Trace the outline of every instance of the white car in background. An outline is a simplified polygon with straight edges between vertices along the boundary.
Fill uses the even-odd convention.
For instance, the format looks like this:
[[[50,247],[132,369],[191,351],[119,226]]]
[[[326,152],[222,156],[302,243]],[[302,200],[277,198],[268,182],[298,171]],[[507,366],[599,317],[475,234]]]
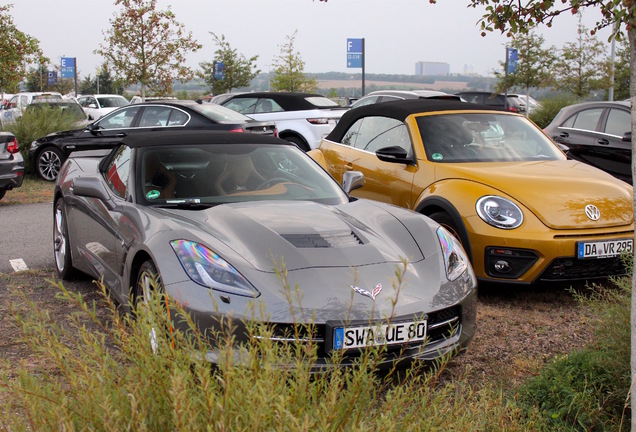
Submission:
[[[305,151],[317,148],[321,140],[332,131],[340,118],[347,110],[331,100],[319,94],[314,94],[295,92],[251,92],[249,93],[239,93],[223,94],[221,105],[260,121],[273,121],[276,125],[279,137],[296,144]],[[215,102],[216,98],[212,98],[211,103]]]
[[[527,112],[530,113],[535,110],[540,108],[541,107],[541,103],[534,99],[533,97],[520,94],[518,96],[521,101],[525,103]]]
[[[100,118],[104,115],[120,107],[128,105],[129,101],[124,97],[120,95],[110,94],[100,94],[96,95],[81,95],[76,98],[77,102],[80,104],[88,116],[89,120],[96,120]]]
[[[432,90],[377,90],[369,93],[352,104],[350,108],[355,108],[371,104],[398,100],[415,99],[442,99],[464,101],[460,96],[455,95],[440,91]]]
[[[41,101],[63,101],[63,96],[58,92],[22,92],[14,95],[10,98],[6,108],[0,111],[0,125],[4,125],[15,122],[23,113],[27,106],[36,100]]]

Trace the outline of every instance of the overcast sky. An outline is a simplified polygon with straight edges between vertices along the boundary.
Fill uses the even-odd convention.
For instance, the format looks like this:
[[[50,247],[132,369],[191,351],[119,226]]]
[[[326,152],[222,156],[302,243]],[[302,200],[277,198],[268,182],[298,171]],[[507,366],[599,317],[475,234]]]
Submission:
[[[267,73],[286,38],[297,30],[295,48],[305,62],[305,72],[344,72],[359,73],[362,69],[346,68],[346,43],[348,38],[365,38],[366,73],[414,74],[416,61],[449,63],[451,73],[463,73],[465,65],[472,65],[473,71],[481,75],[491,74],[505,57],[506,38],[496,33],[481,38],[478,21],[485,10],[467,8],[468,0],[440,0],[433,6],[426,0],[330,0],[326,3],[314,0],[158,0],[158,9],[165,9],[170,5],[178,21],[184,24],[204,48],[188,56],[188,65],[197,69],[201,61],[212,61],[216,47],[209,32],[225,36],[231,46],[247,57],[258,55],[258,68]],[[96,67],[104,61],[94,51],[104,39],[103,33],[109,28],[109,21],[120,9],[110,0],[0,0],[0,4],[14,4],[10,12],[14,18],[14,24],[22,31],[38,39],[45,54],[53,64],[59,65],[60,57],[76,57],[79,75],[95,74]],[[554,28],[542,30],[547,46],[562,47],[564,43],[576,41],[577,18],[566,14],[556,19]],[[590,9],[583,16],[584,24],[590,29],[601,14],[596,9]],[[609,31],[604,31],[598,35],[604,42],[609,37]]]

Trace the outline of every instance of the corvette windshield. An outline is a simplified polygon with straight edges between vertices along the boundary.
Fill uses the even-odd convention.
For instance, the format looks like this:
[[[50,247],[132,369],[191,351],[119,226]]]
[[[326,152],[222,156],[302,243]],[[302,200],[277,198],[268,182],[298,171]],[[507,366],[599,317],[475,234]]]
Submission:
[[[537,127],[524,117],[502,114],[467,113],[423,116],[416,118],[428,161],[441,163],[454,162],[498,162],[566,159],[565,155],[558,149],[557,145],[544,135]]]
[[[308,200],[331,204],[347,203],[348,198],[336,182],[305,154],[294,146],[272,145],[233,144],[229,145],[181,145],[169,147],[150,147],[139,149],[140,155],[137,159],[138,167],[141,202],[146,204],[183,208],[200,208],[221,203],[269,200]]]

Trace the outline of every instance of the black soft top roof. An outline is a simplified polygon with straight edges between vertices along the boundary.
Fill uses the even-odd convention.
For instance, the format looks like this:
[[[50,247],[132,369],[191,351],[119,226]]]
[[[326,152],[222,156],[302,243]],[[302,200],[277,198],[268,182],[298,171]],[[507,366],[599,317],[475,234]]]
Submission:
[[[343,109],[334,102],[335,106],[330,106],[324,107],[311,104],[306,98],[311,97],[316,97],[325,98],[325,96],[318,94],[295,92],[250,92],[248,93],[241,93],[223,102],[223,104],[229,100],[241,98],[268,98],[273,100],[281,106],[286,111],[293,111],[317,109],[327,109],[336,108]]]
[[[229,144],[235,145],[248,144],[265,144],[288,145],[296,146],[295,144],[272,136],[256,134],[245,132],[228,132],[195,130],[183,130],[179,131],[147,131],[130,134],[120,142],[132,148],[172,145],[195,145],[208,144],[212,145]]]
[[[371,116],[379,116],[393,118],[400,121],[404,121],[409,116],[413,114],[440,111],[479,110],[495,111],[502,112],[502,110],[483,105],[445,99],[410,99],[406,100],[401,100],[371,104],[352,109],[347,112],[343,115],[334,129],[326,138],[332,141],[339,142],[350,126],[360,118]]]

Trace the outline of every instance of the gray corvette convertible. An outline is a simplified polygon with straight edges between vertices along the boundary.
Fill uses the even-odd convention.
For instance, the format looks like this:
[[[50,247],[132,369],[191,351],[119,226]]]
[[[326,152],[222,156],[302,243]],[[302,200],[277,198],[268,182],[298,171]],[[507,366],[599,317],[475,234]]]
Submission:
[[[351,197],[347,193],[365,182],[360,172],[346,173],[342,187],[294,144],[275,138],[250,134],[195,131],[149,133],[124,139],[112,149],[77,152],[66,161],[57,180],[54,199],[54,254],[58,274],[66,280],[79,271],[101,280],[123,306],[147,296],[150,276],[160,279],[159,289],[182,305],[202,330],[215,329],[222,317],[233,317],[236,341],[247,341],[246,322],[258,319],[250,307],[256,301],[266,309],[269,323],[282,333],[271,338],[282,338],[300,315],[313,321],[315,332],[295,336],[292,343],[315,343],[319,350],[315,369],[329,366],[333,352],[342,353],[340,365],[352,364],[365,347],[381,345],[384,366],[399,360],[432,360],[444,354],[463,350],[474,336],[476,315],[476,280],[469,262],[458,241],[431,219],[398,207]],[[296,301],[286,294],[276,269],[284,264],[288,286],[297,287],[300,295]],[[403,284],[396,283],[396,269],[405,267]],[[206,355],[213,363],[217,357],[213,349]]]

